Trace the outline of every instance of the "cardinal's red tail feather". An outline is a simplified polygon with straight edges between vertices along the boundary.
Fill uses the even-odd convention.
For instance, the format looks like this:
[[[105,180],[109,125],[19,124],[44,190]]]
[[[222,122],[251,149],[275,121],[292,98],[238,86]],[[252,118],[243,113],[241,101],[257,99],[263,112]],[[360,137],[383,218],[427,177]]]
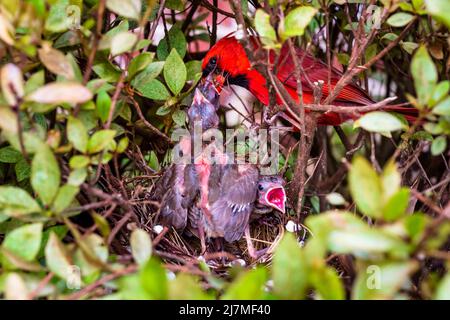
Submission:
[[[393,105],[389,105],[385,107],[384,106],[383,110],[389,112],[395,112],[400,114],[405,117],[406,120],[411,123],[415,121],[418,117],[418,111],[416,108],[412,107],[400,106]]]

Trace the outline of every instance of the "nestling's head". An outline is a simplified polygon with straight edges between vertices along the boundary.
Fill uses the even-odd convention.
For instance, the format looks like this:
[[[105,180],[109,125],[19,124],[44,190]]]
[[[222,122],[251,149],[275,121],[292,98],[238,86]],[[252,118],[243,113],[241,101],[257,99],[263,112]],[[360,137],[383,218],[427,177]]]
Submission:
[[[285,182],[280,176],[272,176],[262,176],[259,181],[257,188],[258,188],[258,193],[257,200],[259,204],[266,206],[271,207],[285,214],[286,208],[286,193],[284,188]]]
[[[188,110],[189,125],[192,130],[195,122],[200,121],[202,125],[202,130],[205,131],[209,129],[218,127],[219,123],[219,117],[217,113],[219,106],[218,92],[213,84],[207,79],[199,85],[195,90],[195,91],[192,103]]]

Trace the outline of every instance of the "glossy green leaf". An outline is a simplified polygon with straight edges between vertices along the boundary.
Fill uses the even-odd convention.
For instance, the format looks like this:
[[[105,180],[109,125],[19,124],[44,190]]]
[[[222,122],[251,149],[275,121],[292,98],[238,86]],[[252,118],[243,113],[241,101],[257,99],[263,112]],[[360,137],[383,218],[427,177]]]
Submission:
[[[7,163],[16,163],[23,158],[21,153],[17,150],[15,149],[11,146],[7,146],[0,149],[0,162]]]
[[[261,300],[264,296],[264,287],[267,280],[267,273],[265,269],[261,267],[250,271],[244,272],[235,280],[231,284],[222,297],[223,300]]]
[[[380,179],[375,171],[367,160],[361,157],[356,157],[353,161],[348,177],[350,190],[351,194],[359,209],[365,214],[371,217],[380,217],[382,212],[380,207],[382,203],[382,187]]]
[[[437,20],[442,21],[449,29],[450,27],[450,17],[448,13],[450,12],[450,4],[448,1],[444,0],[425,0],[426,8],[429,13],[434,16]]]
[[[158,258],[152,257],[146,264],[141,267],[140,274],[140,278],[141,284],[144,289],[149,296],[153,299],[166,299],[168,295],[168,282],[166,274],[166,270],[162,266]]]
[[[414,16],[408,13],[402,12],[398,12],[389,17],[386,22],[391,26],[396,27],[401,27],[405,26],[412,20]]]
[[[199,280],[190,275],[183,273],[179,273],[175,279],[169,282],[169,300],[209,300],[213,298],[205,292],[202,288]]]
[[[436,68],[425,46],[421,46],[416,52],[413,57],[411,65],[411,72],[413,76],[416,93],[418,98],[419,102],[423,105],[427,104],[433,92],[438,78]]]
[[[156,79],[152,79],[152,80],[144,84],[139,86],[137,89],[143,96],[154,100],[165,100],[169,99],[171,95],[164,85],[158,80]]]
[[[263,9],[257,9],[255,16],[255,28],[258,33],[263,44],[267,48],[274,48],[276,44],[277,39],[276,34],[274,29],[270,23],[270,15],[266,13]]]
[[[127,32],[120,32],[111,39],[111,54],[114,56],[122,54],[122,53],[130,51],[134,46],[136,43],[138,39],[137,35],[133,33]]]
[[[439,136],[433,140],[431,147],[431,151],[432,155],[436,156],[444,152],[447,146],[447,138],[444,136]]]
[[[433,113],[439,115],[446,116],[450,116],[450,97],[448,97],[436,105],[432,110]]]
[[[305,30],[311,21],[314,16],[317,12],[317,9],[309,6],[301,6],[294,9],[288,13],[283,23],[279,23],[278,32],[282,38],[282,39],[286,39],[290,37],[299,36],[303,35]]]
[[[172,49],[169,55],[166,60],[164,67],[164,78],[170,90],[176,95],[180,93],[183,88],[186,81],[187,75],[186,68],[183,61],[176,50]]]
[[[141,19],[140,18],[141,9],[142,5],[141,0],[106,0],[106,7],[110,10],[115,13],[126,18],[137,20]]]
[[[104,123],[108,120],[111,104],[111,99],[107,92],[105,91],[100,91],[97,96],[96,105],[96,107],[97,113],[102,122]]]
[[[87,152],[91,154],[99,152],[105,149],[113,140],[116,133],[116,131],[114,130],[108,130],[104,129],[106,130],[101,130],[94,133],[92,137],[91,136],[88,142]]]
[[[273,264],[272,275],[274,283],[274,292],[280,299],[304,299],[306,287],[308,282],[307,277],[307,267],[305,259],[299,244],[291,233],[286,233],[283,238],[276,251],[273,260]]]
[[[137,74],[142,71],[152,62],[154,54],[149,52],[144,52],[139,55],[131,60],[129,65],[128,68],[128,74],[127,79],[131,79]]]
[[[394,298],[395,296],[402,287],[407,284],[409,275],[416,269],[417,265],[414,261],[409,262],[395,262],[371,265],[367,266],[365,270],[361,270],[356,278],[353,289],[353,299],[359,300],[388,299]]]
[[[149,234],[145,231],[141,229],[135,229],[131,234],[130,238],[130,242],[132,254],[134,259],[139,265],[143,265],[150,259],[152,252],[152,243]]]
[[[53,204],[52,209],[55,213],[59,213],[61,212],[65,209],[70,206],[70,205],[74,200],[79,191],[79,187],[68,184],[66,184],[59,189]]]
[[[70,278],[72,268],[72,264],[63,245],[55,233],[51,232],[47,243],[45,249],[45,255],[47,267],[57,276],[69,282]]]
[[[24,190],[20,188],[11,186],[0,186],[0,208],[1,212],[9,216],[14,216],[12,217],[28,214],[37,212],[41,211],[41,209],[37,202]]]
[[[22,259],[26,261],[33,261],[36,257],[39,251],[41,243],[43,226],[42,223],[34,223],[32,224],[28,224],[21,227],[15,229],[7,234],[2,244],[2,248],[6,249],[13,254]]]
[[[370,132],[383,133],[395,131],[405,128],[404,123],[400,119],[389,113],[381,111],[370,112],[365,114],[355,122],[355,127],[361,127],[366,130]]]
[[[77,118],[69,116],[67,124],[67,137],[74,147],[74,148],[83,153],[85,153],[87,149],[88,135],[87,130],[84,125],[82,121]]]
[[[49,147],[45,146],[36,153],[32,161],[31,170],[31,184],[34,190],[39,196],[40,199],[47,205],[51,204],[59,188],[61,179],[61,174],[58,162],[55,156]]]
[[[187,45],[185,37],[183,33],[177,25],[175,25],[170,29],[168,33],[168,37],[164,37],[159,43],[157,49],[157,53],[158,59],[162,61],[166,59],[169,54],[171,49],[176,49],[180,57],[184,59],[187,49]]]

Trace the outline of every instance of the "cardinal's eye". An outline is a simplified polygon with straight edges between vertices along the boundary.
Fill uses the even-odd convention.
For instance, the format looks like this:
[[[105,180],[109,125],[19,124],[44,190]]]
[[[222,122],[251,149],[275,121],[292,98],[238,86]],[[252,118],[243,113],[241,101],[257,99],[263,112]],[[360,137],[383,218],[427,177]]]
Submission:
[[[216,57],[212,57],[209,62],[209,63],[211,66],[215,66],[217,63],[217,58]]]
[[[258,185],[258,190],[261,191],[264,189],[263,185],[261,184]]]

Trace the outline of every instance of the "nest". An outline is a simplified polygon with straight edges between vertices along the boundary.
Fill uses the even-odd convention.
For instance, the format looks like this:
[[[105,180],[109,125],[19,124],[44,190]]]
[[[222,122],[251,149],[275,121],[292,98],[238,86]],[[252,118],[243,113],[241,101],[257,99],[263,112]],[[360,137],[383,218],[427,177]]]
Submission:
[[[128,223],[127,228],[122,228],[120,232],[115,238],[114,242],[120,242],[120,246],[129,248],[129,237],[132,230],[136,228],[140,228],[147,231],[153,239],[154,253],[162,259],[168,269],[174,271],[182,271],[205,276],[205,267],[219,275],[226,275],[230,267],[237,265],[251,267],[257,263],[270,264],[274,252],[285,231],[284,224],[286,219],[279,212],[274,212],[264,215],[260,218],[251,222],[250,227],[251,240],[255,249],[262,253],[256,261],[249,256],[247,243],[244,237],[238,241],[231,243],[222,242],[219,251],[216,240],[210,239],[207,243],[207,251],[202,255],[200,241],[197,237],[183,233],[179,233],[175,229],[159,226],[157,214],[160,203],[151,200],[159,176],[134,177],[127,185],[132,202],[139,221]]]

